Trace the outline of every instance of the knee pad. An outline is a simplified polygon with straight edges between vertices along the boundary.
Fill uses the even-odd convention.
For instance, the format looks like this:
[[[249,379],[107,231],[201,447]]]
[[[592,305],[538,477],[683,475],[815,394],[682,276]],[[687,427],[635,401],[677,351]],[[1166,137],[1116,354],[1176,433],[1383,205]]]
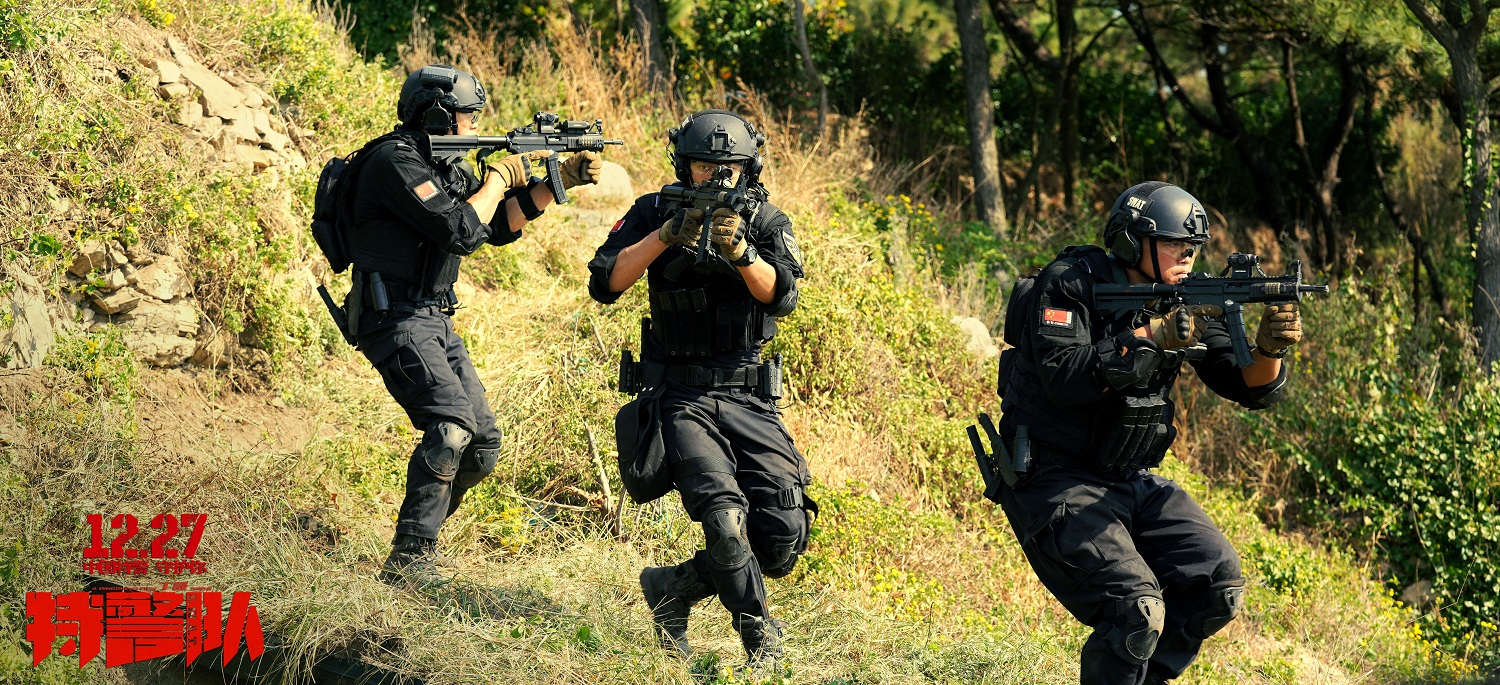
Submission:
[[[473,434],[457,424],[449,422],[439,422],[426,431],[413,456],[433,476],[444,482],[452,482],[458,470],[465,449],[472,439]]]
[[[466,450],[464,454],[454,481],[457,486],[467,489],[477,485],[493,472],[496,467],[500,450],[500,446],[478,446],[470,445],[470,449]]]
[[[1123,600],[1121,610],[1110,627],[1109,642],[1120,657],[1132,663],[1143,664],[1149,660],[1155,650],[1165,624],[1165,602],[1158,593],[1152,592],[1134,595]]]
[[[1207,639],[1221,630],[1239,614],[1242,608],[1245,588],[1243,579],[1234,579],[1211,584],[1209,588],[1208,607],[1189,618],[1185,627],[1187,634],[1199,639]]]
[[[760,562],[763,575],[770,578],[781,578],[791,573],[795,566],[799,557],[798,545],[799,535],[789,536],[767,536],[757,557]]]
[[[746,528],[746,511],[741,509],[721,509],[708,513],[703,520],[703,524],[710,568],[715,571],[727,572],[740,570],[748,563],[752,555]]]

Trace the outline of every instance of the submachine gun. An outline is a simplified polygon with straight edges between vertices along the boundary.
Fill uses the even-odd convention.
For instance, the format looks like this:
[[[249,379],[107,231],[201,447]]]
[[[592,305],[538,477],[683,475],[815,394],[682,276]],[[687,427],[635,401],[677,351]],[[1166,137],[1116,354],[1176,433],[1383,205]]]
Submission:
[[[1300,302],[1305,293],[1330,293],[1328,285],[1307,285],[1302,281],[1301,260],[1291,260],[1286,275],[1278,277],[1267,276],[1259,267],[1257,254],[1235,253],[1228,256],[1228,264],[1218,277],[1196,272],[1190,273],[1181,284],[1095,284],[1094,289],[1096,303],[1103,310],[1119,314],[1137,311],[1148,315],[1162,315],[1179,305],[1209,305],[1223,309],[1223,314],[1210,317],[1223,320],[1228,329],[1237,365],[1242,368],[1254,363],[1244,319],[1243,304],[1248,303],[1280,304]]]
[[[738,183],[732,183],[733,170],[726,166],[719,166],[712,177],[696,187],[687,188],[676,185],[665,185],[660,192],[661,199],[679,210],[686,207],[692,207],[704,212],[705,224],[701,230],[697,247],[696,265],[708,262],[709,235],[710,231],[707,223],[714,211],[720,208],[727,208],[740,215],[747,224],[753,220],[761,204],[766,198],[763,189],[749,186],[747,174],[741,174]]]
[[[539,112],[534,115],[532,124],[512,131],[502,136],[429,136],[432,158],[455,161],[467,155],[470,150],[480,149],[480,161],[496,150],[503,150],[513,153],[523,153],[541,150],[560,152],[602,151],[605,145],[624,145],[623,140],[603,138],[602,119],[596,119],[592,122],[564,120],[552,112]],[[554,154],[546,158],[546,183],[559,204],[568,203],[568,198],[562,180],[558,155]],[[532,176],[529,160],[523,159],[525,173],[528,177]]]

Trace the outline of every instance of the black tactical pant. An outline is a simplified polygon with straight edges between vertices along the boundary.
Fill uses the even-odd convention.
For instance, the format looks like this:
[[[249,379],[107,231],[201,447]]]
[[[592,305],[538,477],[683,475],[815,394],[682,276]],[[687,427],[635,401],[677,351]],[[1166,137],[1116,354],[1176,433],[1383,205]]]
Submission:
[[[751,553],[740,567],[716,561],[706,548],[684,563],[711,583],[738,626],[741,615],[770,619],[763,576],[778,578],[789,574],[808,545],[809,513],[803,505],[791,506],[778,493],[798,492],[811,481],[805,459],[796,448],[773,403],[756,396],[747,388],[706,388],[685,386],[668,382],[660,400],[663,443],[685,509],[693,520],[701,523],[715,511],[736,509],[747,512],[745,528]]]
[[[385,316],[367,309],[362,315],[359,339],[361,349],[377,370],[394,400],[405,410],[415,429],[424,433],[442,421],[457,424],[473,435],[457,468],[460,477],[441,478],[417,451],[408,462],[406,490],[395,532],[435,539],[441,523],[459,507],[465,492],[463,471],[475,469],[475,451],[499,448],[502,435],[461,337],[456,334],[449,316],[436,306],[415,307],[410,302],[394,303]]]
[[[1197,504],[1175,481],[1144,471],[1134,472],[1121,481],[1069,466],[1041,466],[1036,474],[1001,492],[1004,511],[1039,579],[1076,619],[1095,629],[1081,651],[1081,682],[1085,685],[1140,685],[1149,671],[1167,679],[1177,677],[1193,662],[1206,635],[1202,627],[1207,616],[1211,626],[1224,612],[1219,604],[1224,588],[1241,580],[1241,562],[1229,542]],[[1140,625],[1135,603],[1144,596],[1165,602],[1165,622],[1158,642],[1148,661],[1133,658],[1122,646],[1122,636]]]

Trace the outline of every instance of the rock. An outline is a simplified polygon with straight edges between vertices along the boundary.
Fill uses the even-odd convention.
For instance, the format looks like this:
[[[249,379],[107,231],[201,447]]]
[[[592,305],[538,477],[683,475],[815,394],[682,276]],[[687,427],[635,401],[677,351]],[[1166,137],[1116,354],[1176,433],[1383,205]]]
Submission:
[[[141,294],[134,289],[122,288],[106,294],[101,292],[90,293],[91,298],[96,307],[106,314],[113,315],[134,309],[141,301]]]
[[[1420,580],[1408,586],[1402,591],[1401,600],[1407,604],[1420,610],[1430,609],[1434,602],[1433,583],[1429,580]]]
[[[181,70],[175,62],[169,60],[157,59],[154,62],[154,67],[158,74],[158,82],[162,85],[179,83],[182,77]]]
[[[197,335],[199,328],[198,314],[192,305],[184,303],[171,304],[144,298],[136,308],[117,317],[115,322],[125,329],[137,334],[168,335],[182,337],[192,337]]]
[[[262,136],[273,132],[270,123],[269,117],[264,109],[254,109],[252,112],[252,125],[257,135]]]
[[[122,243],[118,241],[112,241],[109,245],[107,254],[108,266],[114,268],[129,264],[129,258]]]
[[[204,331],[196,342],[196,347],[191,359],[194,364],[209,368],[226,368],[229,364],[229,359],[225,333],[210,325],[204,327]]]
[[[13,324],[8,335],[20,368],[40,368],[46,356],[56,341],[51,319],[47,311],[44,298],[39,288],[21,287],[12,291],[9,303]],[[0,353],[8,352],[8,348],[0,348]],[[16,274],[20,270],[12,268],[11,273]]]
[[[967,351],[977,354],[985,358],[996,357],[1000,352],[1000,348],[994,343],[987,326],[981,321],[974,317],[961,317],[955,316],[950,320],[961,329],[969,338],[965,346]]]
[[[269,131],[263,134],[260,143],[261,147],[279,152],[285,149],[287,145],[291,142],[288,137],[274,131]]]
[[[255,89],[247,84],[241,84],[236,88],[242,95],[244,106],[257,109],[263,105],[263,101]]]
[[[149,265],[153,263],[155,259],[155,255],[138,243],[133,243],[125,245],[125,250],[131,265],[138,267]]]
[[[185,271],[173,257],[158,254],[151,264],[139,270],[137,277],[136,289],[151,297],[164,302],[173,300],[187,293],[189,284]]]
[[[253,115],[251,110],[241,107],[234,110],[232,118],[226,119],[226,130],[232,133],[235,139],[233,142],[259,143],[261,135],[256,129],[253,122]]]
[[[188,360],[196,352],[197,343],[192,339],[166,335],[148,334],[144,335],[127,335],[123,338],[125,344],[139,360],[156,367],[176,366]]]
[[[243,104],[243,96],[240,92],[217,75],[202,66],[185,63],[181,65],[183,77],[201,91],[200,101],[209,115],[230,118],[232,112]]]
[[[98,241],[88,241],[79,246],[79,253],[66,271],[76,276],[85,277],[94,270],[102,270],[108,268],[107,259],[107,249],[103,243]]]
[[[102,279],[102,288],[111,291],[121,289],[131,284],[121,269],[113,269],[103,274]]]
[[[196,61],[192,56],[185,44],[175,37],[169,35],[166,39],[168,48],[175,60],[181,65],[197,65]]]
[[[183,83],[169,83],[158,87],[157,91],[162,98],[168,100],[176,100],[182,98],[186,98],[191,92],[191,88]]]
[[[569,190],[569,194],[576,193],[581,197],[588,197],[615,200],[630,200],[636,197],[628,172],[619,164],[605,160],[599,181],[595,184],[579,186]]]
[[[203,111],[202,104],[195,100],[186,100],[181,102],[176,114],[176,123],[191,128],[197,127],[203,119]]]
[[[271,166],[271,157],[264,151],[257,147],[241,145],[236,150],[237,157],[239,161],[250,164],[256,172],[263,170]]]

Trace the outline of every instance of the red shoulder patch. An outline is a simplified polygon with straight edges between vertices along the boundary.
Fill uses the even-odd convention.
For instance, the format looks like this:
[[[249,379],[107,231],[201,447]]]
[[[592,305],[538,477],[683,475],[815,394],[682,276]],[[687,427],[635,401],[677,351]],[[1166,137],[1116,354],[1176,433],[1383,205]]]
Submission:
[[[1042,324],[1051,326],[1072,328],[1073,324],[1073,312],[1069,310],[1053,308],[1044,308],[1042,314]]]
[[[624,218],[618,220],[611,229],[610,232],[611,233],[617,232],[623,226]]]
[[[413,191],[421,201],[425,202],[437,194],[438,189],[432,181],[428,180],[412,189]]]

